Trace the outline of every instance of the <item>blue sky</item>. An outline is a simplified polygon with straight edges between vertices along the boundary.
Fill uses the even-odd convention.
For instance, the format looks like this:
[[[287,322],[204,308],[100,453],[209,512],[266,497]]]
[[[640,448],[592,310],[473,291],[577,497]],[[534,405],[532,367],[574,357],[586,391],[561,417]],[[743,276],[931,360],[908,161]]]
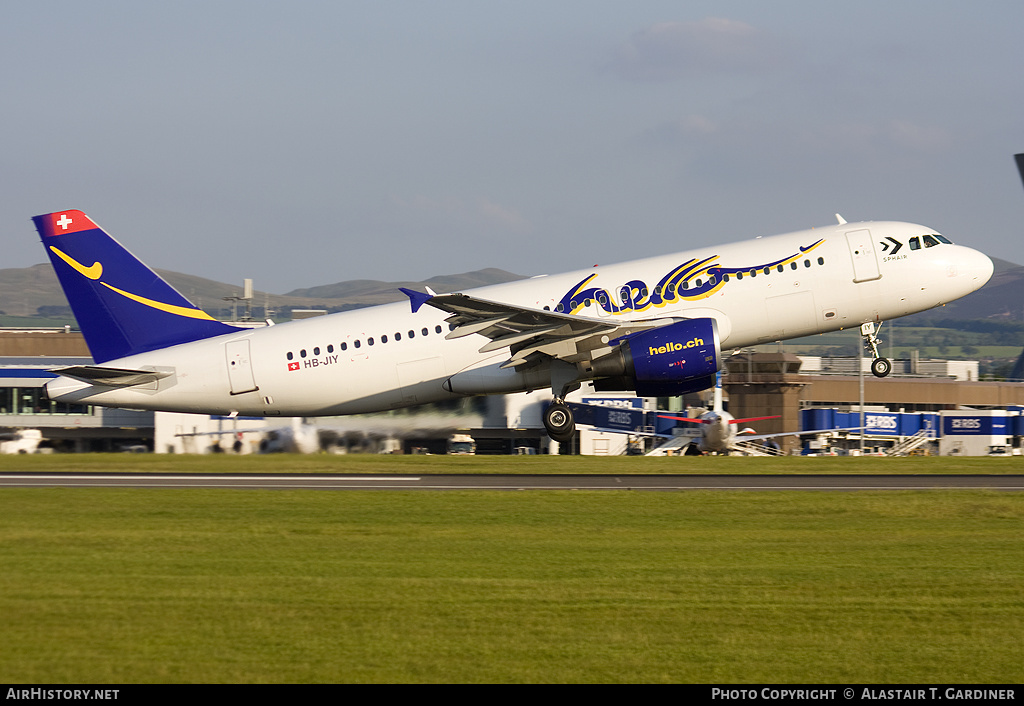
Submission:
[[[29,217],[58,209],[79,207],[150,265],[235,283],[252,276],[258,289],[276,292],[352,279],[415,279],[488,267],[536,275],[833,223],[835,211],[849,220],[915,221],[997,257],[1024,264],[1024,193],[1011,156],[1024,150],[1024,4],[1017,2],[594,2],[266,2],[0,2],[0,102],[4,131],[0,217],[7,244],[0,267],[25,267],[45,260]]]

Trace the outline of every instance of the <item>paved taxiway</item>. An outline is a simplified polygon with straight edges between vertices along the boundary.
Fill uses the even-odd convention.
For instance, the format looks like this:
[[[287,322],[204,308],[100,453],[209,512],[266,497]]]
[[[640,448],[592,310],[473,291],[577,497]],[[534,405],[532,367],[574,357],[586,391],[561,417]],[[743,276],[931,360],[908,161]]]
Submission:
[[[1024,475],[618,475],[469,475],[465,474],[411,475],[307,474],[156,474],[134,473],[21,473],[0,473],[0,487],[82,487],[287,489],[354,490],[537,490],[548,489],[673,491],[678,490],[789,490],[822,491],[955,489],[1024,490]]]

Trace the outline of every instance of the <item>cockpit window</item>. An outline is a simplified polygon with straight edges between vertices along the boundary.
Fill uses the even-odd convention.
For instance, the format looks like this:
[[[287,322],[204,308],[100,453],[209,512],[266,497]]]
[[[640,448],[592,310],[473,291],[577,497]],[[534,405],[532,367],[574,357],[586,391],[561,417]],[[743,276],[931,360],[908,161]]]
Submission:
[[[933,247],[939,244],[939,241],[931,235],[923,235],[922,238],[925,247],[928,248]]]
[[[909,246],[911,250],[918,250],[921,248],[920,241],[919,237],[913,237],[909,239]]]
[[[936,233],[925,237],[933,237],[942,243],[947,244],[952,244],[952,242],[947,238],[941,235]]]

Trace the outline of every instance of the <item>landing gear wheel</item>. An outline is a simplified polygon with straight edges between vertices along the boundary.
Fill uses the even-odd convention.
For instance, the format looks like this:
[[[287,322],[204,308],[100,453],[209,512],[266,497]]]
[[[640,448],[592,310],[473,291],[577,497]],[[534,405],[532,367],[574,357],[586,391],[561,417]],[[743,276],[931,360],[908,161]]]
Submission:
[[[570,441],[575,434],[575,423],[571,410],[561,402],[555,402],[546,409],[543,418],[544,426],[549,436],[555,441],[562,443]]]
[[[888,359],[879,357],[873,360],[871,364],[871,373],[877,377],[883,378],[889,375],[892,369],[892,364]]]

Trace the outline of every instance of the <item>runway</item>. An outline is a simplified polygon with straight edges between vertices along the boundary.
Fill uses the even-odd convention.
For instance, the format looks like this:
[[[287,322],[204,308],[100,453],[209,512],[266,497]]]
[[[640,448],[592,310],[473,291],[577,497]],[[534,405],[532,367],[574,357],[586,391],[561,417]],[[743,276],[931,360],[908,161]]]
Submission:
[[[447,474],[425,475],[301,474],[162,474],[130,473],[28,473],[0,472],[0,487],[125,488],[206,488],[284,490],[288,489],[343,490],[635,490],[658,491],[717,490],[776,491],[782,490],[822,491],[965,489],[1024,490],[1024,475],[683,475],[591,475]]]

